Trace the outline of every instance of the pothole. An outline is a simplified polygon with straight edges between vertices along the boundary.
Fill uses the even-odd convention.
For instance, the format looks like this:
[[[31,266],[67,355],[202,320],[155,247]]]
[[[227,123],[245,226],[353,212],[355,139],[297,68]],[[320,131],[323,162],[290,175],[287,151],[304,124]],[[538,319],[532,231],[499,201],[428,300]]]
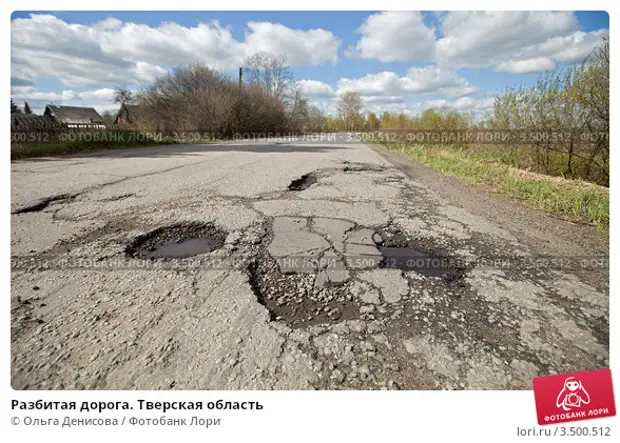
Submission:
[[[345,286],[328,285],[321,288],[315,288],[314,284],[316,275],[312,273],[300,273],[286,274],[282,273],[276,261],[266,254],[258,257],[248,268],[249,281],[258,301],[268,309],[272,321],[283,321],[293,327],[297,327],[328,323],[359,318],[360,306],[352,297]]]
[[[405,234],[396,229],[392,229],[375,233],[382,238],[377,246],[383,258],[381,263],[381,267],[390,269],[398,269],[404,271],[415,271],[427,277],[440,277],[450,283],[459,281],[463,279],[466,269],[454,260],[438,252],[421,241],[408,238]]]
[[[307,241],[307,231],[317,235],[315,221],[303,221],[303,227],[294,227],[288,219],[279,222],[277,230],[264,237],[259,246],[260,250],[247,269],[250,285],[259,302],[268,309],[272,320],[285,322],[292,327],[301,327],[319,324],[332,324],[345,320],[372,320],[401,315],[403,301],[407,298],[409,285],[440,286],[448,291],[460,289],[454,286],[466,285],[464,277],[466,269],[437,249],[426,244],[424,239],[410,239],[393,225],[378,229],[358,226],[353,230],[327,223],[330,249],[317,248],[301,253],[282,254],[273,258],[269,251],[277,238],[275,251],[281,252],[282,235],[286,236],[286,244]],[[430,279],[415,279],[413,273],[399,271],[414,271]],[[395,272],[386,272],[381,269],[391,269]]]
[[[39,212],[45,209],[53,203],[58,201],[71,200],[78,195],[66,194],[62,194],[60,195],[54,196],[42,199],[32,204],[18,209],[12,212],[12,214],[20,214],[34,212]]]
[[[158,228],[146,234],[136,237],[125,249],[126,254],[133,258],[152,259],[179,258],[186,258],[215,251],[224,245],[226,238],[226,233],[211,223],[190,222],[172,225]]]
[[[300,191],[304,190],[308,188],[317,182],[317,177],[313,173],[303,174],[300,178],[294,180],[289,184],[288,189],[290,191]]]

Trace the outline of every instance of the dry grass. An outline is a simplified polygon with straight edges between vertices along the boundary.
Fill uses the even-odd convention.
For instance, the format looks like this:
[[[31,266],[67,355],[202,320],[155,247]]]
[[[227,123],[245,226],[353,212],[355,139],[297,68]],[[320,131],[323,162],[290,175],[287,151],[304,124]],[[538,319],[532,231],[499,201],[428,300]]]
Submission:
[[[471,184],[489,186],[494,190],[516,198],[525,205],[537,209],[568,219],[594,225],[600,230],[609,230],[609,188],[579,180],[571,180],[560,177],[554,177],[515,168],[496,159],[482,158],[466,150],[457,150],[439,146],[419,147],[407,147],[397,144],[389,144],[389,148],[398,150],[417,161],[441,172],[457,177]]]

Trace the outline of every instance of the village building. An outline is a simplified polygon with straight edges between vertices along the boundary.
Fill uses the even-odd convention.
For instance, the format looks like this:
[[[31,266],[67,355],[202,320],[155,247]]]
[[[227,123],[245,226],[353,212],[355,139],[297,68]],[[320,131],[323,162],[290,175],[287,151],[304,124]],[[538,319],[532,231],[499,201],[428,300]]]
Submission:
[[[60,106],[51,104],[46,106],[44,113],[45,116],[48,116],[69,128],[84,128],[105,129],[106,127],[103,119],[94,108],[89,107]]]
[[[61,129],[64,125],[51,117],[46,115],[41,115],[17,113],[13,113],[11,116],[11,133],[40,132],[46,132]]]
[[[146,111],[144,107],[139,105],[123,104],[119,110],[117,115],[114,121],[114,125],[119,128],[138,128],[141,122],[145,124],[146,116]]]

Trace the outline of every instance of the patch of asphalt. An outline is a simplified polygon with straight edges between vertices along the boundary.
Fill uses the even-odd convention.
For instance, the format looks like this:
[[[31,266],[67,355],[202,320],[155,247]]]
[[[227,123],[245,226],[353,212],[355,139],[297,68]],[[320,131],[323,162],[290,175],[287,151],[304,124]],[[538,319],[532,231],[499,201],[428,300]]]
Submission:
[[[346,151],[321,151],[316,158],[304,151],[298,177],[308,174],[308,162],[320,157],[313,172],[318,181],[306,190],[274,192],[270,184],[266,193],[240,198],[234,189],[215,195],[171,192],[166,202],[140,189],[140,197],[100,203],[107,211],[81,217],[107,224],[43,252],[63,258],[82,257],[96,263],[123,259],[126,245],[161,226],[184,222],[211,223],[228,232],[223,248],[191,258],[192,265],[155,267],[163,260],[124,269],[27,267],[12,270],[12,386],[22,389],[530,389],[532,376],[597,368],[608,364],[608,292],[565,269],[541,270],[514,260],[506,267],[481,262],[481,258],[500,255],[511,260],[536,255],[512,231],[470,211],[454,209],[425,186],[390,167],[365,146],[348,146]],[[415,248],[428,256],[472,264],[437,277],[415,271],[382,267],[381,244]],[[120,185],[114,196],[136,191]],[[296,267],[299,256],[309,263]]]

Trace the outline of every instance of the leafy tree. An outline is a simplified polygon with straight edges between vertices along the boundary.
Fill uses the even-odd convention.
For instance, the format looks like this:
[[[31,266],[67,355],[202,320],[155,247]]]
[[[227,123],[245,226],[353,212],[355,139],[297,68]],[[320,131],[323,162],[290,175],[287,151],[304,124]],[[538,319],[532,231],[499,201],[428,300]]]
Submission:
[[[375,113],[371,112],[367,117],[366,126],[369,131],[373,131],[379,128],[380,127],[380,123]]]
[[[33,114],[33,113],[28,103],[26,102],[24,102],[24,113],[27,114]]]

